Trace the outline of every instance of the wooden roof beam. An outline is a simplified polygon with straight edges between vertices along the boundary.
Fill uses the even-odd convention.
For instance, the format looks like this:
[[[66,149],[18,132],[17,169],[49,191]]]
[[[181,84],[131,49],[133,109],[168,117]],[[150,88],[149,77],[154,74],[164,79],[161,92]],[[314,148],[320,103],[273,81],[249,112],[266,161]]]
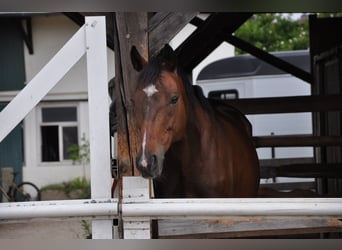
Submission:
[[[227,33],[222,33],[222,35],[226,41],[234,46],[239,48],[267,62],[276,67],[297,77],[306,82],[310,83],[312,82],[312,78],[311,74],[297,67],[292,64],[285,61],[267,52],[262,50],[247,42],[237,37]]]
[[[234,32],[239,27],[248,19],[252,16],[252,13],[215,13],[210,16],[180,45],[176,50],[179,60],[187,72],[191,72],[199,63],[215,49],[224,41],[220,34],[223,32],[230,34]]]
[[[312,77],[310,73],[303,70],[293,65],[254,46],[247,42],[232,35],[232,34],[241,24],[232,31],[227,27],[221,30],[220,34],[216,34],[219,38],[214,40],[208,49],[211,52],[213,46],[215,50],[215,48],[224,40],[233,45],[267,62],[276,67],[297,77],[306,82],[311,83],[312,81]],[[198,18],[194,20],[193,24],[197,26],[203,25],[204,21],[198,20]],[[206,58],[202,54],[203,59]],[[182,53],[181,51],[178,53]],[[196,34],[193,35],[196,36]]]
[[[170,42],[172,38],[174,38],[177,33],[196,16],[200,12],[188,12],[184,13],[174,12],[159,12],[152,16],[149,20],[148,26],[149,40],[149,47],[150,57],[154,55],[166,44]]]

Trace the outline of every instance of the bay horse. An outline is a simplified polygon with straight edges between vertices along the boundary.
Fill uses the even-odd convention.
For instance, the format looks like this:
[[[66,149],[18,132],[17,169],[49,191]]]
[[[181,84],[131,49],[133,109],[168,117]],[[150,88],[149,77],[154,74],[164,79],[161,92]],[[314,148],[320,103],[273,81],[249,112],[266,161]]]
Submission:
[[[168,44],[163,49],[153,58],[148,63],[133,46],[131,52],[131,59],[133,66],[139,73],[137,87],[132,96],[132,102],[134,109],[137,131],[140,136],[136,162],[137,167],[143,178],[153,178],[155,197],[160,198],[212,198],[235,197],[257,197],[259,182],[259,165],[256,151],[251,138],[251,125],[245,116],[234,108],[219,101],[211,100],[205,98],[200,88],[192,85],[186,77],[178,63],[176,54]]]

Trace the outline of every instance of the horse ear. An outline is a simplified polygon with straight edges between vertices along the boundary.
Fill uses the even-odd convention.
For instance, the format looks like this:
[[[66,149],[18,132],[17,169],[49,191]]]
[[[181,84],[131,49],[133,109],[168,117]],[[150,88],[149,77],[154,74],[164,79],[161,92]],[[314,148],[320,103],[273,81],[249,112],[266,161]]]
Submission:
[[[138,72],[141,71],[145,64],[147,64],[147,62],[139,53],[135,46],[134,45],[131,49],[130,55],[131,57],[131,61],[134,69],[138,71]]]
[[[171,71],[175,71],[177,66],[177,57],[174,51],[170,45],[166,44],[160,52],[159,55],[162,59],[163,63],[163,65],[167,70]]]

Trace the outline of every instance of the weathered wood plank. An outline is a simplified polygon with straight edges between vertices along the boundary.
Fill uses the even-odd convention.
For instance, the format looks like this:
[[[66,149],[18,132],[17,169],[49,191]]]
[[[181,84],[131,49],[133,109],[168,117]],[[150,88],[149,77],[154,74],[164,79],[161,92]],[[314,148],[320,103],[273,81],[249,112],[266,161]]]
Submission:
[[[310,191],[316,189],[316,183],[314,182],[282,182],[280,183],[273,183],[261,184],[259,188],[258,197],[261,198],[307,198],[316,197],[327,198],[326,196],[320,195],[316,192],[314,191]]]
[[[148,13],[139,12],[130,13],[118,12],[115,15],[115,60],[115,66],[116,82],[115,93],[116,105],[118,120],[118,157],[119,177],[118,181],[119,197],[120,201],[122,198],[122,176],[127,175],[139,175],[135,166],[135,161],[137,150],[137,135],[135,125],[132,105],[130,100],[137,83],[137,77],[138,73],[134,70],[130,60],[130,53],[132,46],[135,46],[142,56],[148,59],[148,39],[146,31],[148,23]],[[123,221],[119,218],[119,234],[122,239],[123,236]]]
[[[118,160],[119,168],[124,169],[130,169],[130,175],[138,175],[135,166],[135,158],[137,150],[137,135],[134,120],[133,109],[130,98],[136,86],[138,73],[134,69],[130,60],[130,53],[132,46],[135,46],[143,57],[148,58],[148,37],[146,32],[148,23],[147,13],[142,13],[135,12],[129,13],[117,12],[116,17],[117,36],[116,43],[118,44],[116,47],[116,65],[116,75],[121,71],[121,76],[116,79],[119,86],[119,93],[121,97],[121,102],[118,103],[117,108],[120,109],[120,104],[122,110],[118,112],[118,116],[124,116],[118,125]]]
[[[266,159],[260,159],[259,162],[261,167],[266,167],[270,166],[273,167],[285,165],[298,164],[308,164],[315,163],[315,162],[314,158],[308,157],[304,158],[284,158]]]
[[[149,25],[148,29],[149,35],[149,47],[150,57],[156,54],[165,44],[169,43],[174,36],[187,24],[200,12],[187,12],[183,13],[177,12],[159,12],[154,15],[149,21]]]
[[[256,147],[293,147],[314,146],[342,146],[342,136],[322,136],[300,135],[285,135],[283,136],[254,136],[253,139]]]
[[[254,218],[234,218],[211,220],[158,220],[159,232],[159,238],[228,238],[251,237],[300,234],[317,233],[342,231],[342,222],[336,219],[314,218],[296,218],[296,219],[284,217],[280,218],[267,218],[258,217]]]
[[[119,170],[118,171],[120,175],[126,172],[131,167],[129,152],[129,147],[127,131],[127,120],[125,112],[125,105],[123,101],[124,96],[123,83],[123,75],[121,61],[121,57],[120,46],[118,36],[118,32],[115,18],[114,29],[114,40],[115,60],[115,64],[114,93],[111,94],[115,97],[113,99],[116,104],[116,113],[118,144],[118,160],[118,166]]]
[[[282,97],[258,98],[249,98],[229,100],[223,100],[224,103],[231,105],[235,107],[245,114],[261,114],[284,113],[309,112],[317,112],[338,111],[342,111],[342,105],[341,96],[337,95],[331,95],[327,96],[304,96]]]
[[[292,164],[290,165],[286,165],[274,167],[261,167],[260,176],[262,178],[285,177],[308,178],[342,178],[342,164]]]

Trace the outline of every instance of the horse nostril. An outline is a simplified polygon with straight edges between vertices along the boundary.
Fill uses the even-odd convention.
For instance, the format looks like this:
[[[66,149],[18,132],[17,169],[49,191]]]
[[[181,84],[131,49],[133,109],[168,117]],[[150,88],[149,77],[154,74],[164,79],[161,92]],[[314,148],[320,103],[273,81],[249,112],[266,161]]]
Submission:
[[[152,155],[151,158],[151,165],[154,165],[157,161],[157,156],[156,155]]]

